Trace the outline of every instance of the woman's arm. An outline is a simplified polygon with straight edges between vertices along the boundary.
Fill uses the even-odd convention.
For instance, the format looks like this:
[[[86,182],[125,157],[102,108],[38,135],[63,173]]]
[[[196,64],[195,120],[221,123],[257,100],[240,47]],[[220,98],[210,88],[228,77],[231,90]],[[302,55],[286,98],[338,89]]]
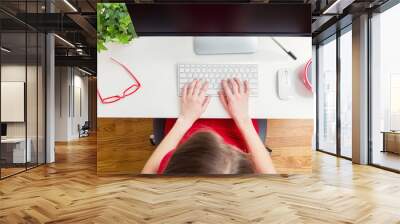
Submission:
[[[249,150],[251,159],[255,167],[256,172],[261,173],[265,173],[272,174],[276,173],[275,169],[270,156],[266,149],[253,125],[248,112],[249,85],[247,80],[243,82],[237,79],[230,79],[222,81],[223,92],[220,92],[219,96],[222,103],[225,108],[234,120],[240,131],[246,143]]]
[[[176,122],[173,127],[160,143],[146,163],[141,173],[144,174],[156,174],[161,161],[168,152],[175,148],[181,139],[193,124],[202,114],[206,109],[210,100],[206,94],[208,87],[208,83],[203,83],[200,81],[196,80],[191,83],[183,87],[181,102],[181,111],[179,116]]]
[[[251,118],[246,121],[242,121],[237,124],[247,144],[250,154],[251,160],[252,160],[256,170],[258,173],[267,174],[275,174],[276,172],[273,163],[269,154],[261,140],[252,123]]]
[[[168,152],[176,147],[180,140],[191,126],[192,124],[189,122],[179,117],[173,127],[160,143],[152,154],[151,156],[146,163],[141,173],[144,174],[156,174],[161,161]]]

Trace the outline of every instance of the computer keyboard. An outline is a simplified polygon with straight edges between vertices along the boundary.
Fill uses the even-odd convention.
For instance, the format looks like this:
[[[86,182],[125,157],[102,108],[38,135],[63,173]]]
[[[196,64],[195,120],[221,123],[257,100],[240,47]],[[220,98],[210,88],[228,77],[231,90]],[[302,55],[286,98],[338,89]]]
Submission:
[[[177,64],[178,86],[178,96],[181,96],[181,92],[184,85],[193,81],[194,79],[208,81],[209,84],[207,94],[209,96],[218,96],[218,92],[221,88],[221,82],[223,79],[234,78],[238,78],[241,80],[248,80],[250,89],[250,96],[254,97],[258,95],[258,68],[257,64]]]

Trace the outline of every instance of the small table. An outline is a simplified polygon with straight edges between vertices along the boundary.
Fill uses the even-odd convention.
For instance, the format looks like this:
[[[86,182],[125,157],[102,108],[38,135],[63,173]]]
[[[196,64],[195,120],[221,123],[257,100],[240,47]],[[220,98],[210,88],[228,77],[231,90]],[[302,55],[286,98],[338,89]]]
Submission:
[[[20,163],[31,162],[31,145],[32,143],[30,138],[27,138],[26,140],[28,144],[25,144],[25,138],[7,138],[5,139],[1,139],[2,150],[2,154],[3,160],[3,152],[8,152],[9,150],[11,154],[12,152],[12,161],[11,159],[11,155],[8,161],[6,160],[9,163]],[[13,148],[9,149],[8,146],[13,144]],[[25,152],[25,145],[27,145],[26,150]],[[5,146],[8,148],[3,148]]]
[[[393,153],[400,154],[400,131],[384,131],[380,133],[383,133],[383,148],[382,152],[389,152]]]

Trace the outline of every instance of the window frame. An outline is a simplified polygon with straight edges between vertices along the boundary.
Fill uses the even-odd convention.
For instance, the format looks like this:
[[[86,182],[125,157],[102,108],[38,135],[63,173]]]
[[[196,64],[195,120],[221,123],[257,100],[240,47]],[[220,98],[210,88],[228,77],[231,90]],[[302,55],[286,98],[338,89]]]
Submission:
[[[39,30],[25,23],[23,24],[24,30],[12,31],[11,33],[19,33],[24,36],[25,48],[25,84],[24,117],[25,123],[24,127],[25,133],[24,137],[25,141],[25,165],[23,170],[4,176],[3,177],[2,168],[0,165],[0,181],[5,179],[38,167],[47,164],[47,94],[47,44],[48,42],[47,37],[47,33]],[[42,73],[43,90],[43,94],[44,98],[42,99],[43,105],[41,105],[44,113],[42,122],[44,126],[42,152],[45,152],[42,156],[43,162],[39,162],[39,144],[36,145],[36,162],[30,166],[28,166],[27,152],[28,138],[28,114],[27,105],[28,61],[28,34],[32,34],[36,36],[36,46],[35,50],[36,54],[36,59],[34,63],[36,67],[35,71],[36,77],[36,89],[35,93],[36,101],[36,136],[32,137],[35,138],[38,144],[39,132],[39,100],[38,96],[39,90],[39,84],[38,80],[39,70],[38,71],[39,63],[39,34],[43,34],[41,40],[43,45],[41,46],[45,49],[41,49],[42,55],[44,61],[41,73]],[[0,83],[2,78],[1,73],[2,64],[3,60],[1,52],[0,55]],[[36,12],[40,11],[39,10],[39,0],[32,1],[36,4]],[[0,28],[0,46],[2,39],[2,33],[10,33],[9,31],[2,31]],[[12,16],[12,14],[9,14],[10,18],[18,21],[18,18]],[[25,17],[27,12],[27,4],[25,4]],[[0,143],[0,159],[1,155],[2,148]],[[4,12],[9,13],[1,8],[0,8]],[[47,6],[45,12],[47,12]],[[0,108],[1,111],[1,105]]]
[[[372,97],[373,92],[372,83],[372,79],[373,73],[372,75],[373,67],[372,69],[373,62],[372,57],[373,53],[373,49],[372,20],[374,18],[374,14],[379,14],[383,13],[391,8],[400,4],[400,0],[389,0],[378,7],[368,11],[368,30],[367,34],[368,42],[368,68],[367,72],[368,82],[368,112],[367,110],[368,116],[368,151],[367,155],[368,165],[385,170],[397,173],[400,173],[400,170],[377,164],[373,162],[373,155],[374,151],[373,144],[373,134],[372,125],[373,119],[372,106],[373,108]]]
[[[340,43],[341,36],[347,33],[352,31],[352,23],[350,23],[338,30],[333,34],[326,38],[320,41],[316,45],[316,105],[316,135],[315,139],[316,143],[316,151],[322,152],[331,155],[348,160],[352,161],[352,158],[342,155],[341,150],[341,116],[340,118],[341,109],[340,104],[341,106],[341,62],[340,64],[341,58],[340,51],[341,47]],[[319,106],[319,79],[320,75],[319,71],[320,65],[320,60],[319,49],[322,44],[326,44],[332,41],[336,41],[336,102],[336,153],[329,152],[325,150],[320,148],[319,137],[319,129],[320,131],[319,122],[320,115]]]

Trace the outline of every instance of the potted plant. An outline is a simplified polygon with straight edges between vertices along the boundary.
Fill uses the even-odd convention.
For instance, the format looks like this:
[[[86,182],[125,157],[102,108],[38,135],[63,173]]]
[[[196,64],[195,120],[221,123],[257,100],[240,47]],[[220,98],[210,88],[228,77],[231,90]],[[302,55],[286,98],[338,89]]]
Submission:
[[[98,3],[97,6],[97,51],[100,52],[107,49],[105,44],[109,42],[114,42],[123,44],[127,44],[132,40],[137,37],[136,33],[127,9],[125,3]]]

